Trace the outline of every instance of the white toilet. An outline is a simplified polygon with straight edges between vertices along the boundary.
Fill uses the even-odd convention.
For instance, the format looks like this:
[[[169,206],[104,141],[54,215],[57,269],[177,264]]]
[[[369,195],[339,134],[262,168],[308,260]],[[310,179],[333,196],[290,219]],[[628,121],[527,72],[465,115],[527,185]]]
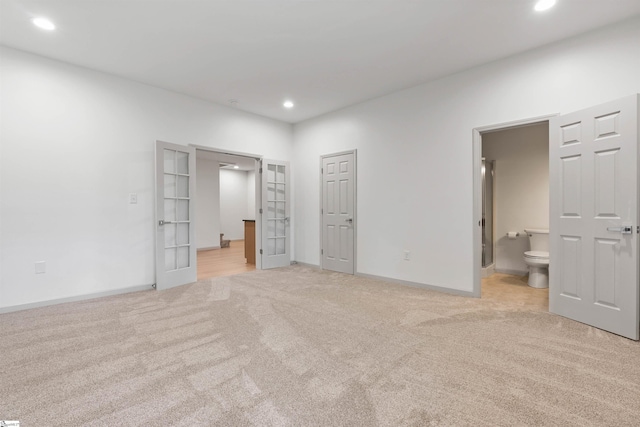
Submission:
[[[530,241],[531,250],[524,253],[524,261],[529,267],[529,276],[528,285],[535,288],[548,288],[549,245],[549,229],[524,229],[529,237]]]

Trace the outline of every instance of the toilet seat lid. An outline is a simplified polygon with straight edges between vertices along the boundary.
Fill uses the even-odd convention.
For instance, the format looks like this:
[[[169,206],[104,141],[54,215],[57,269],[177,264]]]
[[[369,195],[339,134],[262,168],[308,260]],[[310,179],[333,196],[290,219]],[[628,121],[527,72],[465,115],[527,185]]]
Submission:
[[[524,253],[524,256],[528,258],[549,258],[549,252],[541,251],[528,251]]]

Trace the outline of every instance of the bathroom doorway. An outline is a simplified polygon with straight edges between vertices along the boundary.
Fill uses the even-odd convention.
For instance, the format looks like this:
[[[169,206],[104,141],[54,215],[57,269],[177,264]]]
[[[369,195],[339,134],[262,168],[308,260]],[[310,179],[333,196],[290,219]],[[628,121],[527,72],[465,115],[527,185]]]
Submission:
[[[527,284],[528,267],[524,260],[524,253],[529,250],[529,240],[524,228],[548,228],[549,220],[549,135],[548,128],[550,115],[531,119],[474,129],[474,215],[478,226],[474,235],[474,255],[476,268],[474,272],[474,296],[488,298],[506,304],[515,303],[548,312],[548,289],[543,290],[530,288]]]

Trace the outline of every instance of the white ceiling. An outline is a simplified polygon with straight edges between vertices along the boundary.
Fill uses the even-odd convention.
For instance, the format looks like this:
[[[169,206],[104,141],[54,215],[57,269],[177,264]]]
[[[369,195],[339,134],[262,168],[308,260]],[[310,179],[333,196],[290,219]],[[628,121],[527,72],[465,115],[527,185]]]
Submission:
[[[0,44],[109,73],[225,105],[233,99],[238,101],[236,108],[287,122],[294,123],[360,102],[578,34],[640,14],[640,0],[559,0],[555,9],[542,13],[533,12],[533,0],[124,0],[0,0]],[[53,32],[45,32],[34,27],[29,20],[38,15],[48,16],[59,27]],[[281,106],[285,99],[294,100],[296,107],[288,111]]]

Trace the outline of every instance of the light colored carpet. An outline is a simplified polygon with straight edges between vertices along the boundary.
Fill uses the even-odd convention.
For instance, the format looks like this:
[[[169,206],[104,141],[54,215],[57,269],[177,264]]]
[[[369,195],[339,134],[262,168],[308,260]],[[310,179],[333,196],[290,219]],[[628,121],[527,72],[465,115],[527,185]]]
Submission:
[[[163,292],[142,292],[0,315],[0,419],[21,420],[21,426],[138,426],[234,426],[267,425],[320,426],[423,426],[472,425],[637,426],[640,421],[640,344],[548,313],[488,300],[459,297],[299,266],[270,271],[257,271],[209,280]]]

